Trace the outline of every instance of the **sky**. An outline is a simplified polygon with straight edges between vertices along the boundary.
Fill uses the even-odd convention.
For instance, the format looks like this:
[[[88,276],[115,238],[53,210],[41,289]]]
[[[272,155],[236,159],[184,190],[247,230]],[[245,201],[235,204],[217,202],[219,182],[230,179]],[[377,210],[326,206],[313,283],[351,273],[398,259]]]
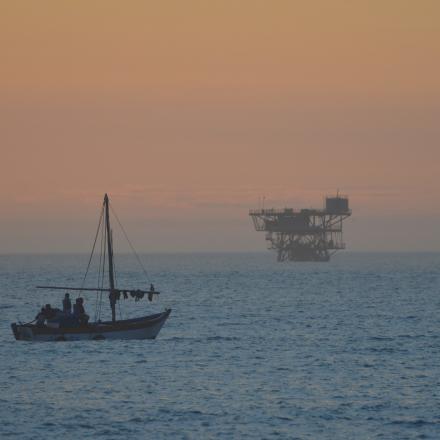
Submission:
[[[264,195],[266,207],[321,207],[324,195],[340,191],[349,195],[353,216],[344,224],[347,248],[354,251],[440,251],[440,3],[436,0],[335,0],[331,1],[258,0],[186,1],[52,0],[3,0],[0,4],[0,252],[89,252],[103,195],[107,192],[135,247],[142,252],[233,251],[264,251],[264,235],[254,231],[248,213]]]

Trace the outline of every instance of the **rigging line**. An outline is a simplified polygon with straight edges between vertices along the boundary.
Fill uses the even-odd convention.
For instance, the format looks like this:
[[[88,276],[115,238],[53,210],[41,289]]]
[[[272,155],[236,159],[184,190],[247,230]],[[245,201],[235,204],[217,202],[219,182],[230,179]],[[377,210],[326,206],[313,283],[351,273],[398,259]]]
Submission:
[[[102,226],[101,230],[100,255],[100,261],[98,269],[98,288],[102,288],[103,286],[104,273],[105,257],[105,249],[106,251],[105,242],[105,234],[106,228]],[[97,296],[98,300],[97,309],[97,320],[101,320],[100,319],[102,304],[102,291],[100,291]]]
[[[102,259],[102,227],[101,232],[100,251],[99,263],[98,268],[98,277],[97,284],[99,289],[100,285],[100,271]],[[95,311],[95,322],[97,321],[98,313],[98,309],[99,293],[97,290],[96,294]]]
[[[116,274],[115,264],[115,260],[113,257],[113,266],[114,282],[116,287],[118,285],[117,272]],[[119,309],[119,313],[121,321],[122,319],[122,315],[120,301],[119,299],[117,302]],[[112,250],[113,248],[113,240],[112,241]],[[113,234],[112,233],[112,237],[113,239]]]
[[[120,301],[121,300],[117,301],[119,310],[120,320],[123,320],[123,317],[121,309]]]
[[[83,288],[85,283],[93,256],[98,236],[99,231],[100,229],[103,216],[104,207],[102,207],[97,230],[96,232],[94,241],[92,249],[85,274],[81,285],[81,288]],[[78,296],[80,295],[81,291],[79,291]]]
[[[100,322],[101,321],[101,317],[102,301],[102,296],[103,292],[100,292],[99,295],[99,307],[98,311],[97,322]]]
[[[102,259],[102,229],[101,231],[100,251],[99,263],[98,267],[97,284],[98,288],[100,288],[100,271]],[[95,312],[95,322],[97,322],[98,318],[99,298],[99,291],[96,291],[96,295]]]
[[[105,271],[106,251],[107,251],[106,242],[106,228],[103,226],[102,230],[101,239],[102,250],[101,251],[103,255],[102,266],[100,266],[100,276],[101,274],[100,283],[100,287],[103,288],[104,284]],[[101,290],[100,295],[98,317],[99,321],[101,319],[102,303],[102,292]]]
[[[118,217],[116,213],[111,204],[110,203],[110,208],[118,223],[123,233],[133,252],[136,257],[136,258],[144,273],[148,282],[151,282],[150,278],[138,255],[134,247],[129,239],[127,234]]]
[[[112,263],[113,269],[114,283],[116,287],[117,285],[117,279],[116,268],[114,254],[113,255]],[[113,232],[111,232],[111,244],[112,250],[114,249],[113,244]]]
[[[100,251],[100,256],[98,268],[98,288],[102,288],[101,283],[101,267],[103,255],[103,234],[104,228],[101,228],[101,232]],[[99,299],[100,293],[102,297],[102,292],[96,292],[95,314],[95,323],[98,319],[98,313],[99,305],[100,297]]]
[[[103,237],[102,241],[103,257],[102,271],[101,286],[102,288],[104,285],[105,272],[106,260],[106,256],[107,248],[106,244],[107,238],[107,229],[103,227]],[[99,312],[99,319],[101,318],[102,306],[102,292],[100,293]]]
[[[98,286],[99,288],[103,288],[103,280],[104,276],[103,272],[104,268],[105,252],[105,240],[104,236],[105,232],[105,228],[103,226],[101,229],[101,238],[100,261],[98,269]],[[102,298],[102,290],[99,294],[98,306],[97,319],[100,319],[101,308]]]

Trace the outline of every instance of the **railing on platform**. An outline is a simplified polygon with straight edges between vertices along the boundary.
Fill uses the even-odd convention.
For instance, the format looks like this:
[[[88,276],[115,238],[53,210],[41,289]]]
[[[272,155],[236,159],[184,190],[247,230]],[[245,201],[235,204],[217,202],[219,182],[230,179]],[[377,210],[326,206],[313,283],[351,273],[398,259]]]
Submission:
[[[332,212],[325,209],[307,209],[295,210],[290,208],[278,209],[273,208],[269,209],[249,209],[249,216],[270,216],[293,215],[297,215],[322,216],[326,215],[341,216],[351,215],[352,212],[350,208],[346,211],[340,212]]]

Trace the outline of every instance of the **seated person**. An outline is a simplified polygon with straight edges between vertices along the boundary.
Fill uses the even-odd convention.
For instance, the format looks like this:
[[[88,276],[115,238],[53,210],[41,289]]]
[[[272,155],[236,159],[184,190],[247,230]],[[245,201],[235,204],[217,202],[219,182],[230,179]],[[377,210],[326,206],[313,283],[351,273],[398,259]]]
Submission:
[[[41,308],[40,312],[38,314],[35,318],[37,322],[36,323],[37,327],[42,327],[45,325],[49,327],[59,327],[60,323],[64,316],[63,312],[59,309],[52,308],[50,304],[46,304],[45,306]]]
[[[52,319],[56,317],[56,309],[53,309],[50,304],[46,304],[43,310],[44,315],[47,320]]]
[[[40,327],[44,326],[44,323],[46,319],[45,310],[45,309],[43,306],[40,311],[36,316],[36,324],[39,328]]]
[[[83,304],[84,300],[81,297],[76,299],[76,301],[74,305],[74,315],[78,320],[80,324],[87,324],[89,319],[89,317],[85,312],[85,310]]]
[[[60,309],[51,307],[50,304],[46,304],[45,308],[44,308],[42,313],[43,313],[46,320],[46,326],[50,327],[57,328],[60,326],[60,322],[62,318],[64,315],[62,311]]]

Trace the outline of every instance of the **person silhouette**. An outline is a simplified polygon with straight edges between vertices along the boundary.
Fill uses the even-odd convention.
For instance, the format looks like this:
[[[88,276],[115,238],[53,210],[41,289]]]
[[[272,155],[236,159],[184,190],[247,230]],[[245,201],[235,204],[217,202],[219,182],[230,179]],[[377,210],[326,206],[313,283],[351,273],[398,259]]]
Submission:
[[[66,315],[70,315],[72,312],[72,306],[69,293],[66,293],[62,303],[63,305],[63,313]]]

